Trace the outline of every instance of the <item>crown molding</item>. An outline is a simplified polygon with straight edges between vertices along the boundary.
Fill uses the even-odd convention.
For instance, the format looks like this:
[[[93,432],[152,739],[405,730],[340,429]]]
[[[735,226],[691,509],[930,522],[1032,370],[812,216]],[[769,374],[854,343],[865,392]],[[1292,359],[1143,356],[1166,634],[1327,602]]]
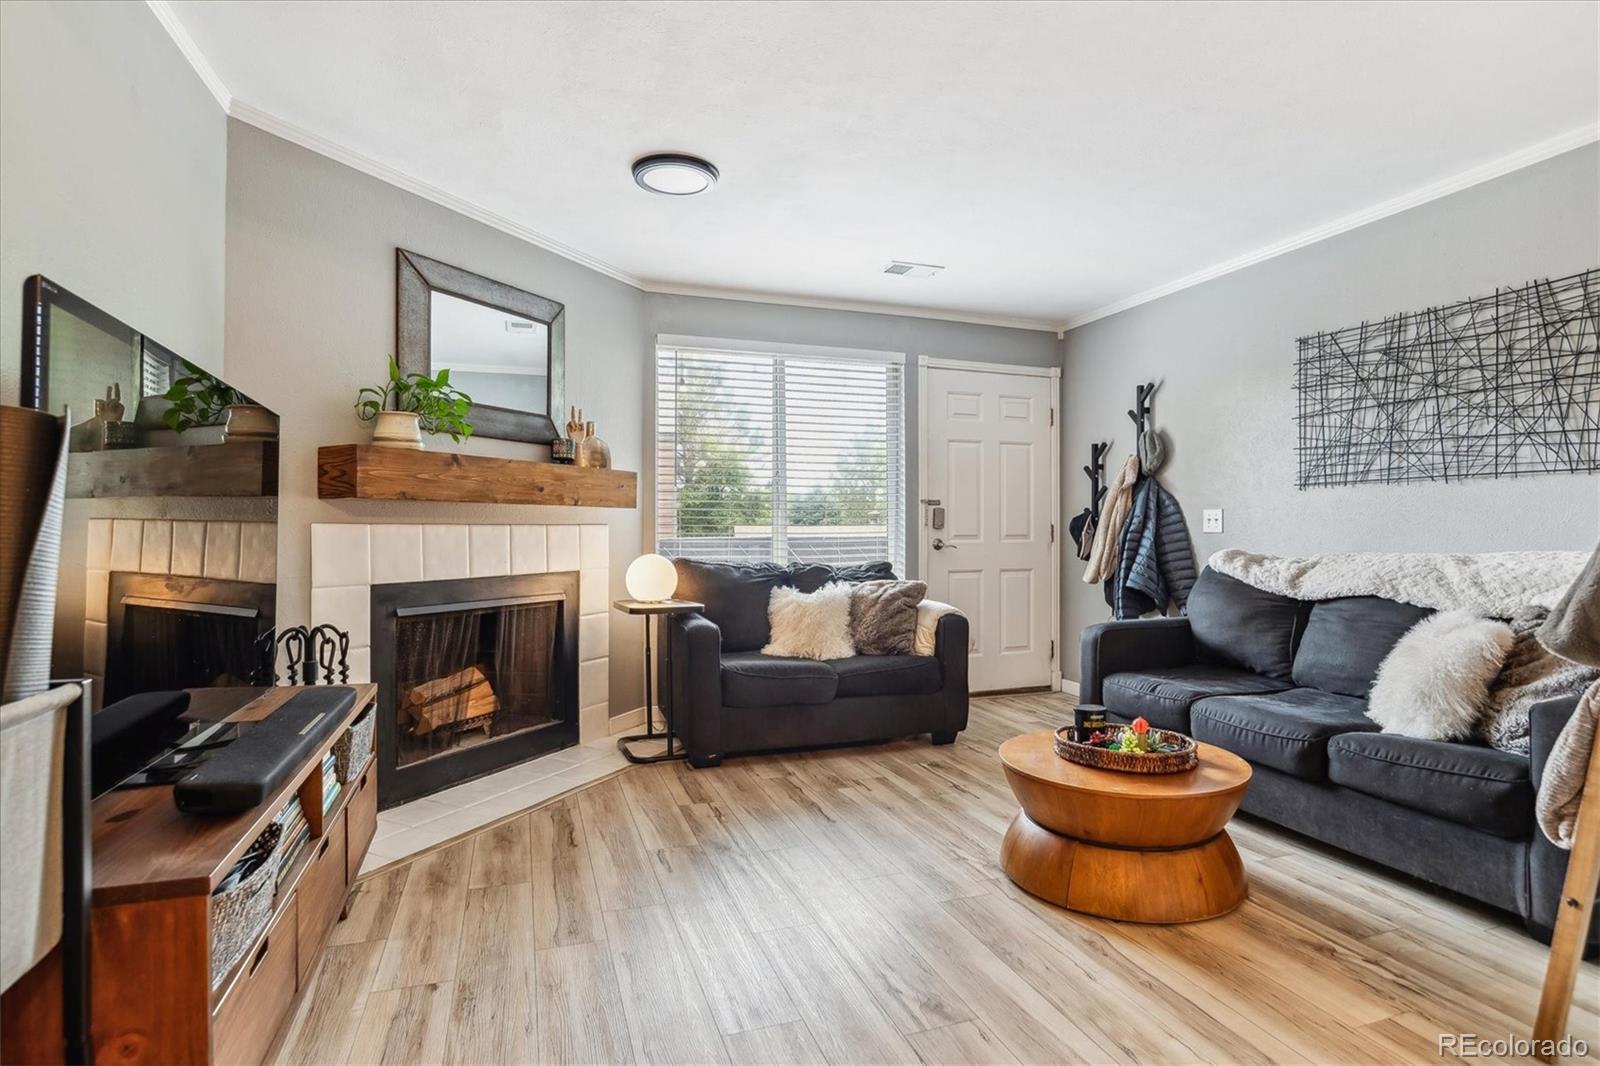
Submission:
[[[1427,203],[1600,140],[1600,124],[1581,127],[1353,213],[1167,283],[1148,289],[1079,315],[1069,317],[1059,328],[1069,330],[1172,294]]]
[[[614,266],[489,209],[265,111],[235,99],[228,113],[234,118],[441,206],[636,288],[643,287],[636,277]]]
[[[146,4],[225,113],[229,112],[233,100],[230,92],[172,9],[167,0],[146,0]]]
[[[646,280],[639,286],[645,293],[769,304],[783,306],[895,316],[1056,333],[1062,328],[1058,321],[1019,317],[990,315],[865,301],[851,301],[692,285]]]

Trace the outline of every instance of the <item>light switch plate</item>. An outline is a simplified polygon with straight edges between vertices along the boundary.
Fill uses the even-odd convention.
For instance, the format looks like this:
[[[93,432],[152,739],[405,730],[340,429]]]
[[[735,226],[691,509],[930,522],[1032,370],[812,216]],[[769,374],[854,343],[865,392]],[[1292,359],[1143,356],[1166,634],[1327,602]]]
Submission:
[[[1203,510],[1203,532],[1210,534],[1219,534],[1224,531],[1223,512],[1222,508],[1208,508]]]

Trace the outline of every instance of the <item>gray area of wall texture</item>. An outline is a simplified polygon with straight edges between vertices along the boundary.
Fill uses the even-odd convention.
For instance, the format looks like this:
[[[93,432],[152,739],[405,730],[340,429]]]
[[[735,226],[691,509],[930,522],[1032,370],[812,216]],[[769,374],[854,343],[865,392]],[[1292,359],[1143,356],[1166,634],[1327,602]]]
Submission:
[[[102,0],[62,3],[10,0],[0,5],[0,342],[0,402],[15,403],[19,395],[22,286],[28,275],[42,273],[204,367],[222,371],[225,225],[226,118],[218,105],[146,5]]]
[[[1139,382],[1162,382],[1154,404],[1155,423],[1168,433],[1173,448],[1160,480],[1180,499],[1200,562],[1224,546],[1295,555],[1332,551],[1471,551],[1592,548],[1600,534],[1600,475],[1553,475],[1503,480],[1295,489],[1293,369],[1298,336],[1494,292],[1499,287],[1600,266],[1600,146],[1592,145],[1068,332],[1063,347],[1065,514],[1068,519],[1087,504],[1088,484],[1081,472],[1091,441],[1110,439],[1109,468],[1113,471],[1133,445],[1132,426],[1126,415]],[[1086,585],[1068,542],[1063,594],[1064,672],[1076,679],[1078,636],[1083,626],[1109,617],[1099,587]],[[1225,508],[1225,533],[1200,533],[1201,510]]]

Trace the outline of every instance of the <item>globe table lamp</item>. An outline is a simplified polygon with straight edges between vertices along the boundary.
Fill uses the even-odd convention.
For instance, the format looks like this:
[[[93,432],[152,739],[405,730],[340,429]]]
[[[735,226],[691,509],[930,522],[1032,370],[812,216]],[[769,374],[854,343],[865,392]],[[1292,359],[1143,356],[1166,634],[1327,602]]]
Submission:
[[[677,587],[678,575],[672,562],[659,554],[649,553],[636,558],[629,566],[625,574],[625,585],[630,596],[639,601],[648,602],[661,602],[671,598]]]
[[[628,615],[642,616],[644,623],[644,686],[646,729],[644,733],[618,737],[617,744],[623,756],[633,763],[651,763],[686,757],[685,749],[675,750],[669,704],[663,707],[660,696],[672,688],[672,664],[670,652],[657,659],[652,648],[652,618],[659,634],[662,619],[700,612],[703,604],[673,599],[678,585],[678,573],[673,563],[659,554],[649,553],[636,558],[628,567],[623,581],[631,599],[615,601],[613,607]],[[663,739],[666,747],[659,755],[637,755],[629,749],[632,742]],[[658,708],[665,719],[665,730],[657,731],[655,721]]]

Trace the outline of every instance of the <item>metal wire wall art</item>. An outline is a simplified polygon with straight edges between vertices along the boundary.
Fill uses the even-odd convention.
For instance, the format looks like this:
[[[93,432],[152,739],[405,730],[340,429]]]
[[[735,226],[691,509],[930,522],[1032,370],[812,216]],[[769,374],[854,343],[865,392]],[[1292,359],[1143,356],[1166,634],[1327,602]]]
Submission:
[[[1297,487],[1460,480],[1600,470],[1600,273],[1600,268],[1497,290],[1493,295],[1299,338],[1296,368]]]

